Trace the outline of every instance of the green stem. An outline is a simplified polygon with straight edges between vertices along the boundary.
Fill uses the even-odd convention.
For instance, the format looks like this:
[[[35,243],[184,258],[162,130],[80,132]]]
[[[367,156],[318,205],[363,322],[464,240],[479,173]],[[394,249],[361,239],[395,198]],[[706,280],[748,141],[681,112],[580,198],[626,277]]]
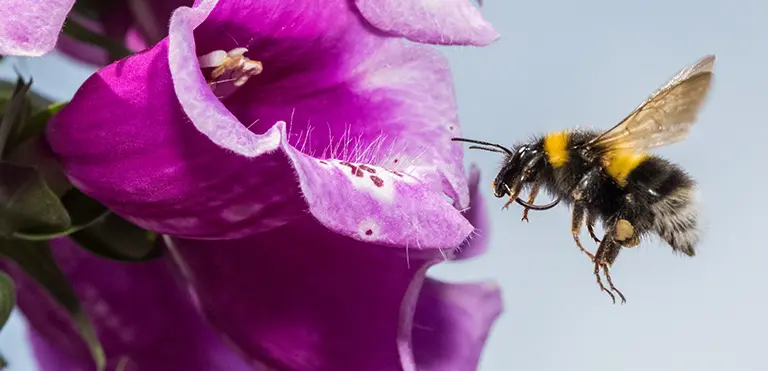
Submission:
[[[13,233],[13,237],[19,239],[30,241],[47,241],[52,239],[61,237],[65,237],[94,225],[104,219],[112,212],[108,210],[91,221],[85,224],[77,226],[72,227],[60,232],[45,234],[30,234],[21,232],[17,232]]]

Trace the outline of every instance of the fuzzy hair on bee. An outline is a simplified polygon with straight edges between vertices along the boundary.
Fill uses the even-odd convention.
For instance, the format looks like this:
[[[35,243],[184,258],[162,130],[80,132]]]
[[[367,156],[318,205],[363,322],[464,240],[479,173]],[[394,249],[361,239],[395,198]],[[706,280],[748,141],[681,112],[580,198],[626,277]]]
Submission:
[[[700,238],[699,213],[696,203],[696,182],[682,167],[648,151],[686,138],[707,96],[713,76],[715,56],[709,55],[681,71],[655,92],[623,120],[607,131],[574,129],[548,133],[508,148],[499,144],[462,138],[451,140],[473,143],[469,148],[501,153],[506,157],[492,185],[495,198],[508,197],[504,210],[514,201],[523,206],[523,220],[527,221],[528,210],[548,210],[562,202],[572,209],[571,232],[575,245],[593,262],[593,272],[601,289],[615,301],[614,292],[626,303],[625,297],[613,284],[609,271],[621,249],[635,247],[648,237],[656,235],[676,252],[693,257]],[[594,255],[585,248],[579,237],[584,224],[598,247]],[[555,198],[551,203],[544,205],[533,204],[542,189]],[[605,232],[602,238],[595,236],[594,227],[599,220]],[[527,201],[519,197],[523,191],[529,191]],[[602,283],[601,270],[610,290]]]

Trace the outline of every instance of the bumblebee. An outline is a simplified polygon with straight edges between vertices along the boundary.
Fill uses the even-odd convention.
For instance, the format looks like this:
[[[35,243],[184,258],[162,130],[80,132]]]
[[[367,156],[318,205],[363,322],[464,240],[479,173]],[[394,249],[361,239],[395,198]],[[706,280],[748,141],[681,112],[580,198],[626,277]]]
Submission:
[[[712,81],[715,56],[709,55],[680,71],[614,127],[604,132],[576,129],[549,133],[510,148],[494,143],[461,138],[451,140],[473,143],[469,148],[505,154],[505,160],[492,185],[495,198],[509,197],[503,209],[516,202],[524,207],[522,220],[527,221],[528,210],[549,210],[562,202],[572,208],[571,233],[576,246],[592,260],[598,286],[616,302],[614,291],[626,303],[625,297],[613,284],[609,270],[619,254],[620,249],[638,246],[643,238],[653,235],[658,236],[676,252],[693,257],[699,240],[698,215],[694,195],[696,183],[681,167],[649,152],[649,150],[681,141],[687,137],[707,96]],[[584,248],[579,238],[584,223],[598,247],[594,255]],[[545,205],[533,204],[542,188],[553,196],[553,202]],[[599,220],[605,232],[601,240],[595,235],[594,227]],[[526,201],[518,197],[524,189],[530,192]],[[601,279],[601,270],[611,290],[606,288]]]

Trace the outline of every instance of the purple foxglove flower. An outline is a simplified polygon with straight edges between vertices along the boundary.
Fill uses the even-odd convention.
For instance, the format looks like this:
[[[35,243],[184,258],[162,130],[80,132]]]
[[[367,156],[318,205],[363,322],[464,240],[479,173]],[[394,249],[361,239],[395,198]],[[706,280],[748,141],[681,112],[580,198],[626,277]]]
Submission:
[[[36,1],[20,0],[0,0],[0,45],[0,55],[31,56],[41,56],[51,51],[55,47],[57,39],[67,15],[74,4],[76,0],[40,0]]]
[[[176,268],[187,281],[206,319],[248,358],[278,369],[307,370],[372,369],[391,370],[474,369],[487,331],[500,310],[499,291],[486,285],[448,285],[424,278],[429,266],[453,257],[475,227],[457,210],[469,206],[470,194],[460,146],[448,140],[460,134],[450,73],[444,57],[434,49],[384,35],[370,26],[349,0],[242,2],[203,0],[195,8],[179,7],[170,20],[170,36],[147,50],[103,68],[86,81],[70,103],[48,124],[48,140],[73,184],[124,217],[148,229],[174,236],[170,248]],[[469,257],[484,249],[470,244],[463,250]]]

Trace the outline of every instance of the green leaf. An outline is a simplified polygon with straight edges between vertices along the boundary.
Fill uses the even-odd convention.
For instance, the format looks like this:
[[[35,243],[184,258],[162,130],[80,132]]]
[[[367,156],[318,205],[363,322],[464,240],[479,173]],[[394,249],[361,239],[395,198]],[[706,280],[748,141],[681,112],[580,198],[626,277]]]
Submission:
[[[18,144],[9,153],[5,161],[19,166],[27,166],[36,169],[47,185],[58,197],[62,196],[73,187],[60,165],[57,158],[50,150],[50,148],[43,135],[40,135]]]
[[[76,188],[73,188],[60,199],[70,223],[66,228],[40,226],[18,230],[12,233],[11,238],[29,241],[45,241],[60,237],[69,236],[82,247],[95,254],[108,259],[129,262],[139,262],[152,260],[162,256],[163,252],[162,246],[156,242],[156,234],[146,230],[114,214],[102,204],[84,194]],[[4,219],[0,218],[0,225]]]
[[[106,362],[105,354],[94,329],[88,317],[81,307],[80,302],[70,283],[55,261],[50,248],[47,242],[35,242],[16,240],[8,240],[0,239],[0,253],[13,260],[28,274],[47,290],[55,300],[67,310],[77,330],[90,349],[98,370],[104,370]]]
[[[8,81],[0,80],[0,102],[9,100],[12,96],[17,86],[18,81],[13,83]],[[52,104],[55,102],[53,100],[41,94],[30,90],[27,95],[30,100],[31,104],[35,107],[44,107]]]
[[[9,364],[5,358],[1,353],[0,356],[0,370],[3,370],[8,368]]]
[[[2,329],[7,321],[15,305],[16,301],[15,285],[11,277],[4,273],[0,272],[0,329]]]
[[[24,229],[37,228],[48,230],[62,230],[71,227],[71,220],[67,211],[59,199],[46,184],[39,173],[35,168],[0,162],[0,236],[11,237],[13,233]]]
[[[59,231],[51,232],[14,232],[12,238],[30,241],[48,241],[57,238],[70,236],[75,233],[83,230],[102,221],[111,214],[107,211],[90,222],[82,225],[75,225]]]
[[[100,256],[114,260],[129,262],[141,262],[153,260],[163,255],[163,248],[157,244],[157,237],[155,233],[143,229],[114,214],[109,214],[105,219],[88,228],[70,235],[70,237],[82,247]]]
[[[0,118],[0,156],[4,156],[6,152],[6,143],[11,139],[15,132],[25,122],[27,117],[30,112],[30,102],[27,94],[31,86],[32,81],[25,83],[23,79],[19,77],[10,98],[5,103],[2,112],[2,118]]]
[[[148,261],[162,256],[162,247],[157,244],[155,233],[143,229],[115,214],[111,213],[95,223],[81,230],[71,234],[70,237],[82,247],[96,254],[106,258],[122,261]],[[76,189],[73,189],[64,196],[62,200],[69,211],[74,223],[80,223],[108,210],[105,206]]]
[[[19,76],[15,84],[5,81],[0,81],[0,104],[1,108],[0,129],[0,156],[10,155],[22,142],[42,133],[48,119],[60,109],[63,103],[53,104],[51,100],[31,91],[32,79],[26,82]],[[37,112],[41,107],[46,107],[41,112]]]
[[[13,142],[17,144],[23,143],[25,141],[42,134],[49,119],[61,110],[69,102],[59,102],[57,103],[50,104],[45,108],[36,113],[24,123],[22,129],[18,131],[17,135],[14,137]]]

